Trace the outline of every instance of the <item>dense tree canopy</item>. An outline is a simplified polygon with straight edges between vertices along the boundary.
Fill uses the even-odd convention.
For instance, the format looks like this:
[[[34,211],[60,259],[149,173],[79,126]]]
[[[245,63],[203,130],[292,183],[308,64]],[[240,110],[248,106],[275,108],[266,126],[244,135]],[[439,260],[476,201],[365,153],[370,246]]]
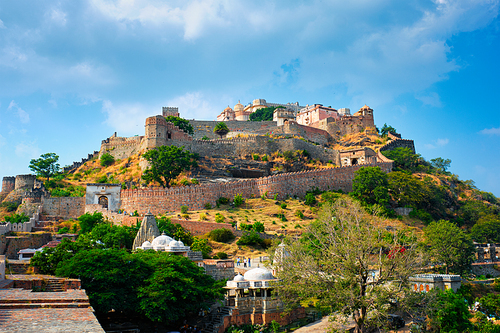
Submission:
[[[31,160],[29,166],[30,170],[36,173],[37,176],[44,177],[48,180],[53,176],[59,172],[60,165],[58,164],[59,156],[54,153],[45,153],[40,156],[40,158]]]
[[[424,230],[425,241],[425,245],[429,248],[429,252],[433,260],[437,264],[444,264],[447,274],[450,272],[461,274],[469,272],[474,259],[475,249],[474,245],[470,237],[461,230],[455,223],[444,220],[440,220],[435,222],[431,222]]]
[[[278,272],[278,277],[284,281],[277,286],[279,295],[289,307],[298,306],[300,302],[314,297],[321,306],[327,306],[339,315],[353,318],[356,324],[356,332],[368,332],[371,325],[382,325],[387,310],[387,306],[396,294],[401,295],[409,291],[403,288],[409,285],[407,279],[420,265],[420,256],[416,249],[415,237],[399,232],[390,233],[383,229],[376,217],[367,214],[361,206],[350,198],[341,198],[332,205],[324,204],[317,221],[310,224],[303,238],[299,240],[289,239],[286,251],[288,255],[275,253],[273,258]]]
[[[383,127],[381,128],[380,133],[383,137],[384,136],[388,134],[388,132],[395,134],[397,133],[397,130],[393,127],[384,123]]]
[[[430,160],[432,166],[436,168],[442,172],[446,172],[449,167],[450,167],[451,161],[450,159],[444,159],[440,157],[438,157]]]
[[[172,123],[180,129],[189,134],[192,135],[194,134],[193,126],[190,124],[188,120],[178,117],[172,116],[168,116],[164,118],[167,122],[171,122]]]
[[[197,166],[197,154],[193,154],[178,147],[174,146],[161,146],[148,151],[142,155],[149,163],[151,166],[144,171],[142,177],[148,185],[150,182],[158,182],[163,187],[170,187],[170,181],[180,175],[181,172]]]
[[[106,167],[112,165],[115,161],[114,156],[108,153],[106,153],[102,155],[100,159],[100,165]]]
[[[249,119],[251,121],[271,121],[273,120],[273,116],[274,110],[279,107],[265,107],[267,108],[262,108],[250,114]]]
[[[383,151],[382,154],[388,158],[394,161],[394,167],[393,165],[395,171],[408,171],[412,172],[415,171],[418,165],[421,160],[421,156],[418,154],[414,154],[410,148],[406,147],[399,147],[391,150]]]
[[[382,206],[387,205],[389,200],[388,185],[388,179],[387,174],[382,171],[379,167],[362,167],[357,171],[355,172],[355,176],[353,180],[353,190],[351,194],[356,198],[367,204],[378,204]]]

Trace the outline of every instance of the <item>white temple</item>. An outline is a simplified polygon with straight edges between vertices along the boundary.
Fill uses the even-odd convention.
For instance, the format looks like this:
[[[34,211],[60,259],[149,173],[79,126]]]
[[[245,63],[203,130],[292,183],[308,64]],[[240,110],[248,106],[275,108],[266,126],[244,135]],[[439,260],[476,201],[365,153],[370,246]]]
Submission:
[[[163,233],[159,237],[154,238],[152,242],[146,241],[142,243],[142,246],[136,248],[138,249],[147,250],[152,249],[156,251],[172,252],[177,253],[186,252],[190,252],[190,247],[184,245],[182,241],[177,241]]]

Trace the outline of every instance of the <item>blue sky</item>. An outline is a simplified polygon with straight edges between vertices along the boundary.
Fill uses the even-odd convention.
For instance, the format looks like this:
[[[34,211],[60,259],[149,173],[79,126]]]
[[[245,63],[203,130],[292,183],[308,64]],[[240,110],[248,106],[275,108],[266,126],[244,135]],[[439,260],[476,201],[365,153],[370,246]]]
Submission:
[[[406,138],[414,139],[417,151],[429,160],[436,157],[451,158],[451,170],[463,179],[472,179],[480,189],[500,195],[500,65],[500,0],[446,0],[256,1],[220,0],[202,1],[108,0],[28,1],[0,1],[0,177],[28,173],[29,161],[43,153],[54,152],[60,156],[61,165],[67,165],[100,148],[101,141],[117,131],[120,136],[143,135],[145,117],[161,113],[161,106],[178,106],[184,118],[213,119],[226,107],[260,98],[279,103],[298,102],[302,105],[318,103],[337,108],[348,107],[354,112],[365,104],[373,108],[376,125],[391,124]]]

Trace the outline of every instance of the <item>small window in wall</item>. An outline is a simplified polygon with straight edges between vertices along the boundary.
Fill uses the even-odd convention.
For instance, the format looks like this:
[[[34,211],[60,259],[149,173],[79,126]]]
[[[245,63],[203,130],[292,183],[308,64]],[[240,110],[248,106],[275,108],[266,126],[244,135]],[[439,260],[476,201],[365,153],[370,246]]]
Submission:
[[[351,165],[357,165],[358,163],[358,159],[354,158],[353,158],[351,162]]]
[[[108,208],[108,198],[105,196],[100,196],[98,200],[98,204],[103,208]]]
[[[171,133],[169,132],[167,132],[167,135],[168,139],[171,139]]]

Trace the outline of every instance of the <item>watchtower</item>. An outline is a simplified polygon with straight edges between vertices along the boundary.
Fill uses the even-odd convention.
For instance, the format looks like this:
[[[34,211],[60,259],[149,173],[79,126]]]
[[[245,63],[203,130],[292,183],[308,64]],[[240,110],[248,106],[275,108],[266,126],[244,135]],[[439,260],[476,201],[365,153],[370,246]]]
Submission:
[[[178,112],[178,107],[162,107],[162,115],[165,117],[169,116],[180,117],[179,110]]]

